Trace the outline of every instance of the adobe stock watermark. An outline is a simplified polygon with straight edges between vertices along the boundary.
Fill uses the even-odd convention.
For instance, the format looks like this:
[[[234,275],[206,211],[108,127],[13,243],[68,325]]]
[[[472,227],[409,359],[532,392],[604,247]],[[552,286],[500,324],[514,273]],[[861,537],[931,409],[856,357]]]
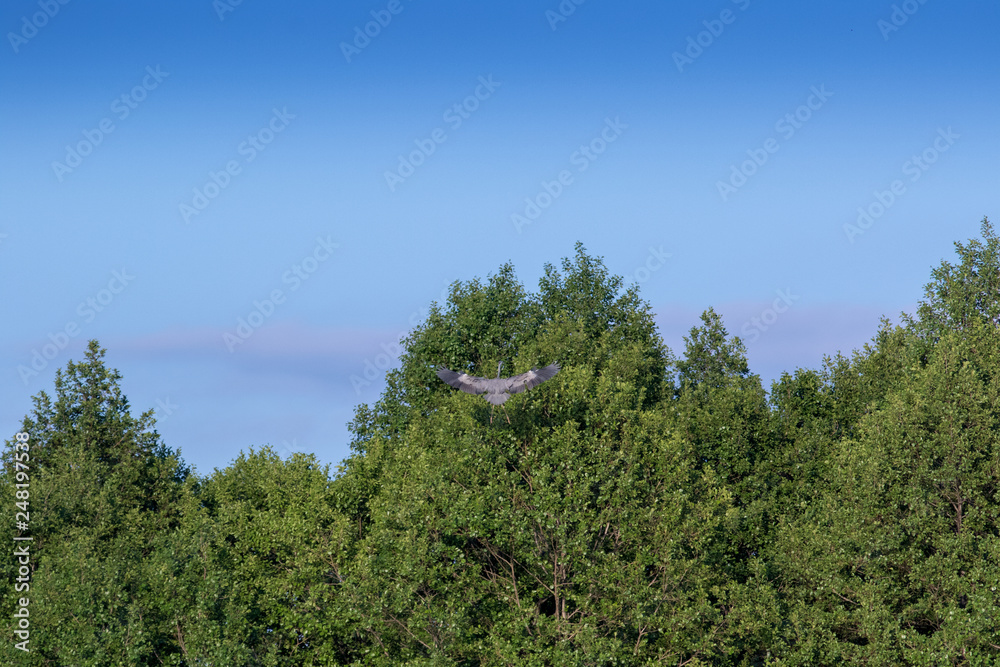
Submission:
[[[293,438],[290,443],[286,438],[282,443],[276,452],[277,456],[281,459],[284,460],[301,451],[297,443],[297,439]]]
[[[628,275],[634,282],[640,284],[645,282],[650,279],[651,275],[659,270],[665,265],[672,254],[664,252],[662,245],[656,248],[649,246],[649,253],[643,265],[641,265]]]
[[[243,0],[213,0],[212,6],[221,22],[225,20],[226,15],[235,11],[235,8],[242,4]]]
[[[164,423],[173,415],[175,410],[179,409],[181,406],[172,403],[169,396],[164,399],[156,399],[157,406],[154,410],[154,415],[158,423]]]
[[[399,155],[397,167],[394,171],[385,170],[384,175],[388,187],[391,193],[408,178],[437,150],[438,145],[442,144],[449,138],[444,129],[439,127],[430,132],[427,138],[413,140],[416,148],[405,155]],[[441,117],[454,132],[479,108],[481,103],[487,101],[502,83],[493,80],[492,74],[478,77],[478,84],[470,95],[466,96],[463,100],[448,107]]]
[[[198,215],[231,184],[232,178],[242,173],[243,165],[252,162],[275,138],[278,134],[282,133],[296,116],[288,112],[287,107],[281,109],[272,108],[272,116],[266,125],[245,138],[236,148],[237,154],[243,157],[242,163],[237,159],[230,159],[218,172],[209,170],[208,178],[202,186],[193,188],[193,196],[190,202],[180,202],[179,213],[185,224],[190,223],[191,218]]]
[[[856,237],[862,235],[893,206],[898,199],[907,192],[907,185],[903,180],[897,179],[891,182],[887,190],[873,190],[873,200],[866,206],[857,207],[858,216],[854,224],[847,223],[842,226],[849,243],[853,244]],[[937,136],[930,145],[918,154],[914,154],[901,165],[903,175],[908,176],[911,183],[917,182],[922,176],[960,137],[950,126],[946,129],[938,128]]]
[[[283,290],[277,288],[272,290],[264,300],[253,300],[253,306],[247,316],[238,318],[234,333],[226,332],[222,335],[223,341],[230,353],[234,352],[237,346],[242,344],[247,340],[275,313],[277,306],[285,303],[287,296]],[[316,244],[310,253],[283,273],[281,277],[282,283],[289,286],[289,292],[295,292],[318,270],[320,266],[330,258],[339,245],[331,240],[331,234],[324,237],[317,237]]]
[[[560,23],[567,21],[570,16],[573,15],[578,7],[586,2],[586,0],[562,0],[558,5],[555,10],[547,10],[544,15],[552,31],[555,31]]]
[[[683,53],[676,51],[671,55],[679,72],[683,73],[684,67],[690,65],[703,54],[705,50],[712,46],[725,30],[726,26],[730,25],[735,22],[737,14],[727,7],[721,11],[717,19],[706,20],[702,22],[705,29],[692,36],[687,37],[687,44]],[[731,0],[742,12],[750,6],[751,0]]]
[[[25,432],[17,432],[13,438],[11,474],[14,506],[18,511],[14,515],[14,526],[19,534],[13,537],[14,544],[13,555],[17,565],[13,589],[15,593],[29,594],[34,567],[30,551],[33,538],[30,534],[30,483],[32,466],[30,462],[32,447],[29,434]],[[19,597],[17,601],[17,608],[12,614],[15,629],[13,633],[21,641],[14,644],[14,648],[26,653],[30,652],[30,597]]]
[[[783,290],[776,290],[777,296],[770,307],[766,308],[757,316],[752,317],[741,327],[741,333],[744,340],[749,343],[754,342],[778,320],[780,314],[785,313],[800,297],[791,293],[790,288]]]
[[[532,223],[561,196],[565,189],[574,183],[574,174],[568,169],[559,172],[553,180],[540,182],[541,188],[534,196],[525,198],[524,211],[511,214],[510,219],[516,231],[520,234],[524,226]],[[572,153],[569,159],[570,164],[576,167],[577,173],[582,173],[607,150],[608,146],[616,141],[629,126],[623,122],[616,116],[614,120],[606,117],[604,126],[598,135]]]
[[[738,165],[731,163],[728,181],[719,180],[716,184],[717,190],[723,202],[745,185],[752,176],[780,149],[781,145],[775,137],[771,137],[764,141],[760,148],[746,150],[748,158]],[[803,125],[811,119],[814,112],[818,111],[833,94],[825,88],[825,83],[817,87],[813,85],[810,89],[811,93],[803,104],[780,118],[774,123],[774,130],[786,141],[790,140]]]
[[[372,20],[365,23],[363,27],[355,26],[353,39],[350,43],[342,41],[339,46],[348,64],[366,48],[370,45],[372,40],[379,36],[386,27],[392,22],[393,18],[402,12],[406,8],[400,0],[389,0],[384,9],[374,10],[370,12]]]
[[[60,330],[48,334],[49,342],[31,350],[31,358],[28,364],[19,364],[16,369],[22,383],[26,386],[31,378],[37,377],[61,351],[67,347],[71,338],[77,337],[81,332],[80,320],[74,319],[67,322]],[[124,266],[121,271],[113,270],[106,286],[79,303],[76,309],[76,314],[85,325],[94,321],[98,314],[106,310],[135,278]]]
[[[900,5],[893,4],[891,13],[888,20],[880,19],[877,21],[876,26],[880,31],[885,41],[888,41],[892,33],[897,31],[908,22],[909,18],[918,12],[921,6],[925,4],[929,0],[905,0]]]
[[[116,128],[114,120],[110,117],[105,117],[97,123],[95,128],[82,130],[83,139],[72,145],[66,145],[66,152],[63,162],[53,161],[51,166],[58,181],[63,182],[64,178],[83,163],[84,158],[90,155]],[[147,97],[149,93],[157,88],[170,73],[161,71],[159,64],[154,68],[148,65],[145,69],[146,73],[141,82],[128,91],[115,98],[110,104],[110,110],[119,121],[124,121]]]
[[[404,350],[399,343],[412,329],[428,318],[429,308],[423,307],[414,311],[408,319],[409,329],[400,331],[393,341],[380,343],[381,351],[372,358],[366,358],[363,362],[361,376],[354,374],[350,376],[349,380],[357,396],[361,395],[362,388],[369,386],[397,360]],[[438,303],[443,304],[447,303],[450,287],[447,282],[440,293]]]
[[[37,4],[41,11],[34,12],[30,17],[22,16],[20,29],[18,33],[8,32],[7,36],[15,54],[19,53],[21,46],[26,44],[59,13],[61,7],[67,5],[71,0],[39,0]]]

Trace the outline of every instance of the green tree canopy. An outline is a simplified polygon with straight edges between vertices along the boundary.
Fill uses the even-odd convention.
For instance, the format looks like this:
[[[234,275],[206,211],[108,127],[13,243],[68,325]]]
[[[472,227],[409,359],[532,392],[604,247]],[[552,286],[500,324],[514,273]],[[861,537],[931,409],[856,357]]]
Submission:
[[[57,371],[55,403],[42,391],[35,399],[34,415],[25,418],[21,430],[29,435],[30,503],[30,529],[33,571],[31,577],[32,622],[39,628],[30,658],[31,664],[110,664],[112,654],[136,664],[151,664],[156,651],[172,642],[156,622],[158,601],[147,593],[151,583],[143,563],[152,551],[157,536],[180,525],[179,503],[189,470],[175,453],[160,442],[150,411],[135,419],[119,386],[121,376],[103,363],[105,351],[91,340],[83,362],[69,362],[65,371]],[[4,460],[8,481],[13,481],[13,441],[9,441]],[[7,595],[5,607],[12,610],[14,599]],[[3,512],[10,512],[13,502],[4,504]]]
[[[359,628],[374,649],[370,664],[424,664],[424,660],[476,664],[641,664],[649,660],[706,664],[744,654],[727,641],[766,633],[775,604],[762,580],[745,585],[731,579],[725,562],[740,515],[731,493],[710,466],[700,465],[694,442],[676,426],[671,356],[657,334],[649,307],[578,245],[575,260],[564,260],[562,273],[548,265],[537,294],[528,295],[507,265],[486,283],[454,284],[446,309],[433,308],[427,323],[409,337],[400,370],[390,374],[386,393],[373,411],[362,407],[355,422],[356,452],[334,487],[368,495],[354,520],[363,527],[347,591],[367,613]],[[552,381],[508,401],[512,424],[489,424],[489,406],[481,398],[454,391],[433,375],[438,364],[488,377],[501,359],[513,367],[512,374],[556,359],[564,367]]]
[[[967,331],[978,321],[985,321],[994,325],[1000,325],[1000,240],[995,233],[988,219],[984,217],[981,223],[982,240],[974,239],[965,244],[956,241],[955,247],[961,263],[955,264],[944,261],[932,272],[932,281],[925,286],[925,299],[919,305],[916,318],[905,318],[922,338],[935,342],[947,331]]]
[[[1000,658],[1000,623],[996,617],[1000,574],[1000,503],[997,484],[1000,462],[1000,341],[996,327],[979,322],[964,330],[944,333],[927,367],[905,378],[883,405],[861,419],[856,436],[838,441],[825,470],[825,483],[810,502],[803,502],[799,515],[787,514],[773,557],[789,601],[791,627],[798,639],[789,664],[995,664]]]
[[[14,440],[5,451],[0,513],[11,526],[30,499],[32,652],[15,656],[28,665],[647,665],[1000,665],[1000,462],[1000,307],[997,294],[1000,244],[985,219],[982,239],[956,245],[960,261],[935,269],[918,312],[896,327],[884,319],[870,343],[848,355],[826,356],[821,368],[783,373],[766,395],[742,345],[711,307],[690,331],[679,359],[661,342],[649,305],[578,243],[574,257],[547,266],[535,292],[524,289],[509,263],[485,279],[452,284],[448,298],[405,338],[400,367],[388,373],[386,388],[374,406],[359,405],[352,425],[353,451],[333,476],[310,455],[282,460],[267,446],[240,455],[229,467],[200,478],[160,441],[150,412],[135,417],[98,343],[56,375],[56,399],[40,392],[22,428],[29,436],[30,493],[16,485]],[[506,402],[511,419],[493,421],[484,398],[454,390],[435,376],[439,365],[491,378],[502,360],[507,375],[558,361],[558,376]],[[8,619],[20,594],[9,584],[1,602]],[[0,569],[13,582],[18,564],[5,558]]]

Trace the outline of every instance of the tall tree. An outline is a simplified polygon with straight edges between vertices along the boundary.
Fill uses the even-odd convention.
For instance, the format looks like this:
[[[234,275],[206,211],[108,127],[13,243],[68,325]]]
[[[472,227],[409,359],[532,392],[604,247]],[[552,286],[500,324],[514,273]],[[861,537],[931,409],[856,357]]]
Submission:
[[[35,397],[34,415],[25,418],[21,430],[29,435],[30,495],[32,551],[31,600],[32,622],[46,631],[37,633],[28,664],[154,664],[156,653],[172,642],[156,629],[158,601],[144,594],[148,585],[142,563],[151,552],[155,536],[178,525],[179,504],[188,470],[179,457],[160,442],[153,428],[152,410],[135,419],[119,386],[121,375],[103,364],[104,350],[91,340],[83,362],[69,364],[55,375],[56,401],[52,402],[44,392]],[[11,440],[3,457],[9,482],[13,477]],[[10,592],[5,594],[6,607],[12,603]]]
[[[750,373],[744,345],[738,337],[730,338],[721,317],[711,307],[701,315],[702,326],[692,328],[686,339],[685,355],[677,363],[679,378],[675,404],[680,427],[685,429],[699,457],[730,483],[739,486],[746,480],[757,456],[766,447],[768,412],[765,393],[757,376]]]
[[[701,315],[702,326],[693,327],[686,339],[685,355],[677,362],[679,381],[674,400],[669,403],[676,430],[684,434],[694,453],[699,467],[711,470],[727,487],[739,512],[739,519],[726,541],[732,551],[725,565],[732,576],[743,582],[760,567],[760,551],[768,536],[767,512],[763,503],[768,494],[767,479],[757,468],[771,456],[770,420],[766,397],[759,376],[750,373],[744,345],[738,337],[730,337],[719,314],[710,308]]]
[[[966,331],[977,321],[981,320],[1000,326],[1000,241],[986,216],[981,223],[982,241],[973,238],[967,243],[955,242],[955,248],[960,260],[956,265],[943,260],[941,265],[932,271],[932,281],[925,286],[925,300],[921,301],[915,318],[905,319],[921,337],[930,343],[936,342],[945,331]]]
[[[1000,469],[1000,335],[995,327],[978,321],[965,330],[944,332],[926,368],[905,378],[883,406],[862,418],[855,438],[839,441],[827,467],[827,487],[786,521],[773,556],[788,596],[790,627],[795,637],[789,664],[958,665],[1000,663],[1000,619],[996,615],[1000,570],[1000,503],[997,480]]]
[[[849,360],[839,356],[828,364],[828,382],[817,405],[831,415],[830,431],[835,437],[824,460],[821,478],[786,508],[770,559],[786,604],[785,664],[983,665],[1000,664],[1000,622],[996,619],[1000,520],[997,479],[1000,456],[1000,358],[998,240],[985,218],[982,229],[984,242],[956,243],[960,264],[943,263],[934,273],[915,317],[904,316],[905,327],[893,327],[885,320],[874,341]]]
[[[437,310],[408,340],[400,371],[375,411],[359,410],[357,452],[334,485],[338,493],[360,488],[367,496],[357,517],[363,538],[343,591],[361,612],[371,664],[424,664],[429,661],[481,664],[640,664],[653,660],[699,664],[742,660],[741,640],[756,647],[773,624],[774,601],[765,586],[737,584],[729,578],[727,538],[739,517],[730,494],[712,470],[698,465],[691,444],[677,432],[668,412],[672,392],[667,374],[670,356],[656,332],[648,306],[578,245],[575,260],[564,260],[562,273],[548,266],[537,295],[527,295],[506,269],[484,286],[477,282],[453,287],[448,310]],[[554,380],[509,402],[512,424],[488,424],[489,407],[481,398],[456,392],[433,376],[438,363],[487,376],[501,358],[516,372],[558,359],[564,367]],[[469,335],[496,318],[496,304],[509,304],[495,335]],[[404,423],[381,417],[416,407],[422,416]],[[485,298],[490,289],[503,289],[503,294]],[[403,409],[386,404],[406,399]]]

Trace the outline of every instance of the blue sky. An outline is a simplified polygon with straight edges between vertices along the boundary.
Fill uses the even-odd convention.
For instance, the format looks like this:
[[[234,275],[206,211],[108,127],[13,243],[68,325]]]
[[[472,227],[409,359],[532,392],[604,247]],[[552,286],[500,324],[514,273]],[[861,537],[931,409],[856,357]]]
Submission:
[[[710,305],[747,344],[751,367],[767,384],[784,370],[819,366],[823,355],[860,348],[874,334],[880,317],[913,310],[934,265],[953,256],[953,242],[977,237],[983,215],[1000,216],[1000,134],[995,116],[1000,105],[1000,7],[995,2],[889,1],[614,3],[598,0],[480,3],[405,0],[340,3],[188,0],[170,3],[63,0],[9,0],[0,9],[0,279],[2,286],[0,432],[14,433],[38,390],[51,391],[55,370],[80,357],[88,339],[99,339],[135,410],[157,409],[159,433],[202,473],[227,465],[240,451],[269,444],[284,455],[303,450],[333,464],[349,453],[347,424],[357,403],[376,401],[399,339],[453,281],[485,276],[510,260],[527,289],[534,289],[546,263],[559,264],[579,240],[613,272],[639,283],[669,347],[682,354],[683,337]]]

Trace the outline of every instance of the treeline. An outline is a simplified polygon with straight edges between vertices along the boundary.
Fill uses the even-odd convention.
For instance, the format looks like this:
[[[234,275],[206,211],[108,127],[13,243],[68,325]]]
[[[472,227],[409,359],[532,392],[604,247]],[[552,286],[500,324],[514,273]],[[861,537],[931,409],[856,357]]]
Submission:
[[[1000,330],[1000,240],[984,218],[981,239],[956,245],[958,259],[934,270],[919,309],[896,326],[886,320],[865,348],[783,376],[766,392],[748,366],[744,347],[711,308],[677,357],[662,343],[647,304],[578,244],[575,257],[547,268],[536,293],[528,293],[507,264],[486,280],[460,283],[405,340],[405,352],[377,404],[357,407],[351,454],[335,473],[300,453],[283,461],[268,448],[243,454],[225,469],[200,478],[159,439],[150,411],[136,418],[98,344],[55,376],[55,400],[40,392],[21,429],[29,435],[30,519],[30,541],[30,592],[15,592],[19,560],[2,558],[5,665],[271,665],[1000,665]],[[454,391],[434,376],[439,364],[486,376],[501,360],[514,373],[557,360],[563,368],[556,378],[507,402],[511,422],[489,419],[490,406],[481,398]],[[0,517],[13,528],[17,509],[17,438],[6,443]],[[30,653],[16,649],[19,598],[30,598]]]

